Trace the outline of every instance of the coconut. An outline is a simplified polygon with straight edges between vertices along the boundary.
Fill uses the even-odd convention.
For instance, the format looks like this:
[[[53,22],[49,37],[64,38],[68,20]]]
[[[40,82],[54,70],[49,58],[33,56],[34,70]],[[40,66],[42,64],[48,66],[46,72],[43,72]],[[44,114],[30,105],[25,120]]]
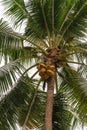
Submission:
[[[55,71],[55,66],[51,65],[51,67],[50,65],[48,69],[54,71]]]
[[[42,77],[46,72],[46,69],[44,68],[43,68],[39,71],[39,75]]]
[[[40,63],[40,67],[42,68],[46,68],[46,65],[42,63]]]
[[[53,71],[49,69],[47,71],[47,75],[52,76],[56,75],[55,74],[54,71]]]

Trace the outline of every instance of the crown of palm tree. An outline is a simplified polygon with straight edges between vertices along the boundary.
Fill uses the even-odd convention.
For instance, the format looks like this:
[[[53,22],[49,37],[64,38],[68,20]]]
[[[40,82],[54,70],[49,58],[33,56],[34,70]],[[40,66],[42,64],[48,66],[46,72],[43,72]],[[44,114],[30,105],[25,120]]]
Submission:
[[[43,91],[47,85],[48,81],[51,76],[55,76],[55,88],[53,110],[53,119],[52,117],[53,130],[68,130],[75,125],[75,123],[79,121],[83,124],[87,123],[87,79],[86,81],[87,73],[87,42],[86,38],[87,28],[87,0],[31,0],[27,1],[21,0],[2,0],[2,4],[4,5],[5,9],[5,16],[10,18],[12,23],[12,27],[3,19],[0,20],[0,58],[5,60],[5,65],[0,68],[0,130],[17,130],[17,124],[19,124],[23,127],[36,128],[44,130],[44,119],[45,111],[46,95],[46,91]],[[14,27],[18,28],[22,26],[22,24],[25,24],[24,34],[14,31]]]

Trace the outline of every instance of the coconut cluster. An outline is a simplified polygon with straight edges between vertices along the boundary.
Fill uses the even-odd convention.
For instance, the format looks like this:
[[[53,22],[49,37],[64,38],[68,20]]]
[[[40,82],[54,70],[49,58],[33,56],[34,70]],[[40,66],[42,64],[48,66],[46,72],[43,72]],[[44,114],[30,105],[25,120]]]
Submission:
[[[45,63],[38,63],[37,67],[39,71],[39,75],[44,79],[49,79],[47,78],[51,77],[55,75],[55,66],[50,63],[51,62],[47,62]]]

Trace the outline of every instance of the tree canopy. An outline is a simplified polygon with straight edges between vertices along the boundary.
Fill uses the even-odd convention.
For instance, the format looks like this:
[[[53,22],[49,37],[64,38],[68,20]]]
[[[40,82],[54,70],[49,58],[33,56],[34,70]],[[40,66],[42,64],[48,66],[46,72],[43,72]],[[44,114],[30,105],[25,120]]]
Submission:
[[[82,126],[87,123],[87,65],[87,10],[87,0],[27,0],[29,1],[21,0],[0,0],[5,9],[5,17],[9,18],[11,22],[10,26],[7,20],[6,22],[4,19],[0,19],[0,60],[4,59],[5,63],[0,69],[0,130],[17,130],[17,123],[23,128],[27,127],[31,129],[36,128],[40,130],[44,130],[45,128],[44,121],[46,105],[47,97],[48,89],[47,91],[49,79],[53,77],[54,79],[54,90],[53,97],[54,101],[53,103],[52,122],[53,130],[68,130],[73,129],[77,122],[81,122]],[[24,24],[24,32],[22,33],[14,30],[23,26]]]

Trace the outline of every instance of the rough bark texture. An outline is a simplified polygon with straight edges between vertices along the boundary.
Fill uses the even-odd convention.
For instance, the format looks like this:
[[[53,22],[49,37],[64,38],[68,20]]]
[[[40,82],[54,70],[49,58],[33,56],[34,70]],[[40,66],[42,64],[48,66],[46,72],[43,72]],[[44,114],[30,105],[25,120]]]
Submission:
[[[49,79],[47,89],[47,100],[46,105],[45,118],[45,130],[52,130],[52,119],[53,105],[53,100],[54,86],[54,75],[53,77]]]

